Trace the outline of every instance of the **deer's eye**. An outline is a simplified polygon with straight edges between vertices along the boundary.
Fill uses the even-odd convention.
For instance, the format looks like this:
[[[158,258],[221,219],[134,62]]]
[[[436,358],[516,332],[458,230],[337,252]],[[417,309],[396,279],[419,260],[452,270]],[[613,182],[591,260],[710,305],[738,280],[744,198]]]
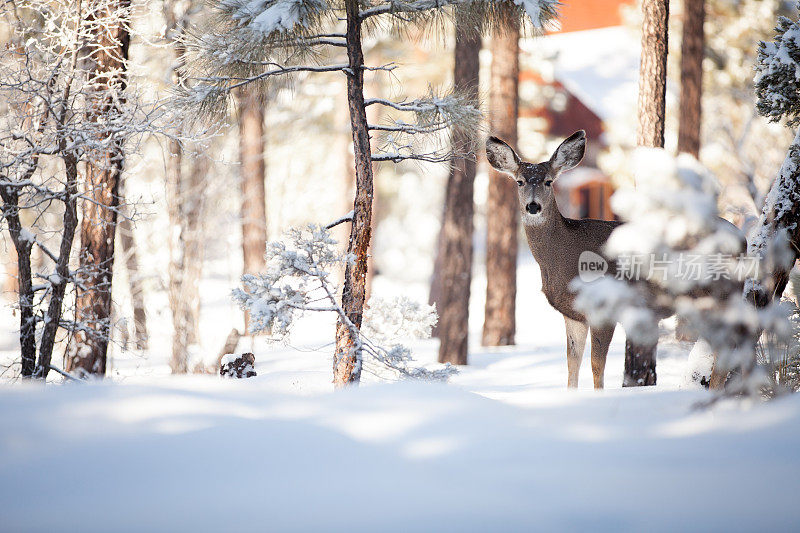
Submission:
[[[520,180],[518,180],[517,183],[519,187],[522,187],[524,185],[524,181]]]
[[[550,187],[552,185],[552,181],[554,180],[546,180],[544,183],[545,186]]]

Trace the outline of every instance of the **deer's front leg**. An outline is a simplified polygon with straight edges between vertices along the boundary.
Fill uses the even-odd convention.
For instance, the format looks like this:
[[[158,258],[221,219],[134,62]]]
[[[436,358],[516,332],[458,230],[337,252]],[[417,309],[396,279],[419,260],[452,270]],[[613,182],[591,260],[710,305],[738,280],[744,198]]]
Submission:
[[[564,317],[566,326],[567,344],[568,388],[577,388],[580,367],[587,337],[588,327],[585,323],[577,321]]]

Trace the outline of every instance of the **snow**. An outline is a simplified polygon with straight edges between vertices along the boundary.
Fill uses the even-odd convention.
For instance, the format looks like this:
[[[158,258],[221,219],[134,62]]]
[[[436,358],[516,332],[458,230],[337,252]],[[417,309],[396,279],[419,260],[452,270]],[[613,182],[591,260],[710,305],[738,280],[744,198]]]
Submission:
[[[223,356],[220,361],[220,365],[225,365],[231,363],[232,363],[241,355],[230,353],[223,355]]]
[[[169,344],[155,328],[150,358],[117,352],[111,379],[104,383],[0,387],[0,498],[4,505],[1,530],[290,530],[375,531],[441,530],[700,529],[712,525],[719,529],[790,529],[796,526],[795,501],[800,484],[800,397],[794,396],[764,404],[731,402],[697,410],[696,405],[711,398],[704,390],[684,387],[689,345],[661,341],[658,356],[659,385],[653,388],[621,389],[624,337],[618,330],[609,352],[605,391],[593,392],[587,354],[577,392],[566,390],[565,338],[563,321],[541,295],[539,269],[527,255],[520,254],[518,346],[490,349],[479,347],[485,278],[477,274],[472,288],[470,364],[446,384],[390,383],[366,373],[362,387],[338,392],[332,390],[329,346],[336,318],[313,313],[299,322],[287,344],[267,346],[263,338],[243,339],[236,352],[255,352],[257,378],[225,381],[217,376],[168,377]],[[203,281],[202,335],[218,347],[229,329],[234,308],[227,296],[231,281],[212,277]],[[426,287],[376,276],[372,294],[425,301]],[[424,363],[436,360],[437,341],[410,342],[414,355]],[[0,352],[14,351],[14,338],[0,329]],[[4,305],[0,319],[11,324],[11,311]],[[90,519],[83,504],[89,496],[93,504]]]
[[[768,217],[772,221],[784,219],[791,211],[798,199],[797,188],[795,184],[798,174],[798,165],[800,161],[800,129],[796,135],[776,178],[765,199],[762,213],[758,222],[755,226],[759,231],[748,239],[748,250],[750,254],[762,256],[766,253],[768,247],[775,239],[775,225],[765,223]],[[792,230],[791,226],[786,229]]]
[[[26,228],[21,228],[19,234],[19,239],[24,242],[34,243],[36,241],[36,237]]]
[[[799,488],[800,396],[761,405],[721,405],[709,410],[691,409],[707,395],[698,391],[616,390],[601,393],[531,388],[515,402],[491,399],[461,387],[410,383],[369,386],[337,393],[281,394],[259,370],[259,377],[226,383],[214,378],[189,378],[145,385],[91,384],[48,388],[22,387],[0,391],[0,416],[4,420],[0,449],[0,497],[4,503],[3,529],[108,531],[285,530],[367,531],[450,530],[631,530],[704,529],[713,523],[713,529],[792,529],[796,527],[795,500]],[[479,374],[512,377],[521,360],[485,354],[470,373],[474,387]],[[93,504],[90,517],[84,505],[88,496]]]

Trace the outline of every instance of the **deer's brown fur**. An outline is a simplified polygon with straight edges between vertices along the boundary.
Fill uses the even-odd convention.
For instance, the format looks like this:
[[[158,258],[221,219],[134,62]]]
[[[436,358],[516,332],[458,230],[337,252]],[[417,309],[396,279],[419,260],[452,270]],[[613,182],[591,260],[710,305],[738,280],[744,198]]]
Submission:
[[[506,143],[492,136],[487,142],[487,157],[492,166],[514,178],[519,186],[519,198],[522,220],[530,249],[541,270],[542,290],[551,306],[564,316],[567,332],[568,387],[577,387],[579,369],[588,330],[591,330],[591,360],[595,388],[602,388],[605,362],[614,327],[597,328],[589,327],[583,314],[576,310],[573,305],[575,294],[569,290],[570,282],[579,275],[579,256],[586,250],[604,257],[603,248],[611,233],[621,223],[591,219],[576,220],[564,217],[559,210],[552,185],[561,173],[578,165],[583,158],[586,140],[585,132],[579,131],[564,141],[549,160],[538,164],[526,163]],[[614,262],[607,260],[610,274],[615,274]]]

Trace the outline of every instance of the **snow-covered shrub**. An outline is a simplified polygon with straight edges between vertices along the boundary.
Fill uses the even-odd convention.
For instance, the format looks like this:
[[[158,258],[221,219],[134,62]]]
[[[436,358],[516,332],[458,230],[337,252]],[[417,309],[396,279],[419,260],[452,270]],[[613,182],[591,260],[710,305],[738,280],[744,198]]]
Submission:
[[[336,266],[342,266],[351,261],[351,257],[336,250],[336,242],[325,227],[310,225],[303,228],[293,228],[287,231],[282,240],[270,242],[265,250],[266,270],[263,274],[242,276],[243,287],[233,290],[233,297],[242,309],[250,313],[250,334],[269,330],[273,339],[283,339],[304,312],[334,312],[348,327],[354,340],[353,351],[359,366],[376,374],[382,367],[401,377],[431,380],[445,380],[457,370],[447,364],[433,369],[412,366],[411,350],[396,342],[401,338],[427,338],[437,320],[434,308],[415,303],[405,298],[389,301],[373,298],[365,315],[363,327],[350,321],[336,297],[338,291],[329,274]]]
[[[418,339],[429,338],[433,328],[438,320],[435,307],[417,302],[402,296],[389,300],[375,297],[371,298],[365,311],[362,332],[376,342],[385,343],[393,343],[403,338]]]
[[[238,356],[231,354],[227,354],[222,357],[219,372],[221,377],[242,378],[246,378],[255,377],[257,374],[254,368],[255,360],[254,354],[250,353],[245,353]]]
[[[789,322],[791,330],[791,334],[781,338],[771,335],[764,335],[760,340],[757,353],[758,361],[767,371],[769,382],[765,389],[765,395],[773,396],[786,391],[795,392],[800,390],[800,309],[797,304],[800,293],[800,272],[792,271],[791,296],[782,301],[789,311]]]
[[[639,149],[634,159],[637,188],[620,189],[612,198],[612,208],[626,222],[612,233],[605,252],[616,262],[616,275],[588,283],[574,280],[572,286],[577,293],[575,304],[593,325],[622,324],[629,338],[643,343],[657,341],[658,319],[675,314],[691,323],[717,356],[716,364],[720,369],[731,370],[742,366],[753,357],[753,340],[764,330],[784,340],[790,330],[785,309],[776,304],[759,310],[742,298],[742,289],[745,278],[755,276],[759,263],[744,253],[744,239],[733,225],[717,216],[717,182],[694,158],[686,154],[674,158],[662,149]],[[756,387],[762,383],[755,380],[747,387]]]

